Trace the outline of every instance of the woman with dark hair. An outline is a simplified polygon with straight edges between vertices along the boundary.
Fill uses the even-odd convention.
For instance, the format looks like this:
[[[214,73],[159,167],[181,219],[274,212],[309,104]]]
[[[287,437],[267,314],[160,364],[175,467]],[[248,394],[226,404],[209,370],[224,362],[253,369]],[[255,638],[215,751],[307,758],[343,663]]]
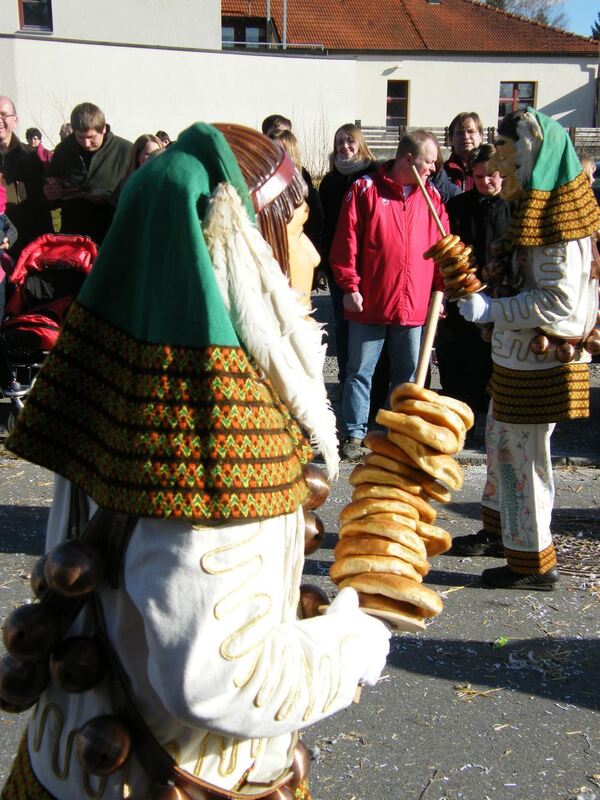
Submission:
[[[92,794],[97,798],[310,800],[298,730],[351,704],[357,682],[375,683],[385,662],[390,637],[385,625],[360,611],[355,590],[342,590],[323,616],[297,620],[305,536],[304,504],[319,505],[306,473],[312,441],[324,456],[330,478],[338,472],[337,440],[322,378],[324,355],[320,330],[285,278],[309,285],[318,257],[301,229],[306,214],[304,181],[283,149],[256,132],[236,125],[197,125],[184,132],[173,146],[131,177],[93,270],[41,372],[8,447],[57,473],[47,536],[47,575],[62,576],[59,554],[80,544],[100,573],[89,603],[77,607],[67,642],[75,649],[94,634],[108,655],[95,660],[103,667],[84,688],[81,659],[65,675],[60,657],[52,659],[54,682],[44,687],[44,661],[36,673],[42,692],[2,798],[74,800]],[[23,709],[37,700],[30,684],[17,697],[6,666],[0,673],[0,701]],[[104,572],[97,552],[106,554]]]
[[[360,128],[353,124],[347,123],[337,129],[334,136],[333,150],[330,156],[330,169],[321,182],[319,190],[324,212],[323,257],[323,268],[326,273],[329,286],[334,317],[339,384],[342,388],[346,375],[346,366],[348,354],[348,323],[344,318],[343,293],[335,281],[328,261],[330,248],[334,238],[342,200],[351,185],[358,177],[374,170],[377,166],[375,158],[369,149]]]

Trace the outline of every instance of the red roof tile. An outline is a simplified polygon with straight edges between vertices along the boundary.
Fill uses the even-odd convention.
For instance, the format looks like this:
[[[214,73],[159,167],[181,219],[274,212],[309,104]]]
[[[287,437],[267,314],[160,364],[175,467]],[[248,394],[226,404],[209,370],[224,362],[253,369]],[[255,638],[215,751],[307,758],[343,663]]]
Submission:
[[[442,0],[438,3],[419,0],[300,0],[287,0],[287,39],[289,44],[322,45],[329,51],[411,52],[499,54],[521,54],[577,56],[598,56],[598,43],[590,39],[547,26],[517,15],[499,11],[477,0]],[[266,0],[222,0],[222,15],[266,17]],[[282,0],[271,0],[271,15],[280,36],[283,29]]]

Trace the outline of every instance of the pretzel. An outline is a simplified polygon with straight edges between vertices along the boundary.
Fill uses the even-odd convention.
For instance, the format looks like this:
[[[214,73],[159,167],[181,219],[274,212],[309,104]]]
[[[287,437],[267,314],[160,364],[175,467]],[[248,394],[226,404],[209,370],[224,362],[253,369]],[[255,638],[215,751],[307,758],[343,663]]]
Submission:
[[[354,469],[349,478],[349,481],[352,486],[356,486],[362,483],[371,483],[395,486],[416,495],[420,494],[421,490],[420,483],[413,480],[377,467],[359,465]]]
[[[448,428],[433,424],[419,417],[392,411],[381,409],[377,412],[376,420],[379,424],[383,425],[392,431],[403,434],[439,452],[450,455],[457,453],[460,448],[457,436]]]
[[[423,253],[423,259],[438,258],[448,250],[458,244],[460,238],[453,234],[448,234],[445,236]]]
[[[421,417],[426,420],[437,425],[445,426],[451,430],[457,437],[459,441],[465,436],[466,428],[464,421],[457,413],[446,405],[435,402],[408,398],[395,401],[392,405],[392,410]]]
[[[457,490],[461,488],[464,478],[464,472],[458,462],[449,455],[441,454],[426,445],[400,433],[389,431],[388,436],[392,442],[406,451],[420,468],[436,479],[446,484],[451,488]]]
[[[386,498],[374,498],[361,498],[354,500],[342,509],[340,516],[340,522],[342,525],[355,519],[359,519],[377,513],[390,513],[399,514],[406,517],[411,517],[417,520],[421,517],[418,510],[413,504],[394,499]],[[404,493],[410,497],[410,493]]]

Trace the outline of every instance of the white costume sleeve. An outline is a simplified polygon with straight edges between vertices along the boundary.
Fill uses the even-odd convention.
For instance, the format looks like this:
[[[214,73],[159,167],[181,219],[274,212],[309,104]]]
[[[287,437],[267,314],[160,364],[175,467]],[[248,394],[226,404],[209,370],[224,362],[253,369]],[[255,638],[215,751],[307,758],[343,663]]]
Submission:
[[[521,330],[543,327],[561,336],[570,337],[582,336],[588,314],[588,299],[590,292],[590,278],[591,256],[590,242],[589,238],[559,243],[553,246],[526,248],[528,262],[525,267],[525,282],[523,291],[512,297],[493,299],[493,319],[496,330]]]
[[[388,636],[385,626],[359,611],[337,614],[301,621],[295,619],[303,557],[302,510],[294,514],[265,521],[195,528],[181,521],[140,520],[130,542],[125,563],[125,588],[142,617],[148,654],[148,678],[165,709],[184,726],[199,727],[238,737],[271,737],[294,731],[351,704],[358,680],[369,667],[376,649],[380,658]]]

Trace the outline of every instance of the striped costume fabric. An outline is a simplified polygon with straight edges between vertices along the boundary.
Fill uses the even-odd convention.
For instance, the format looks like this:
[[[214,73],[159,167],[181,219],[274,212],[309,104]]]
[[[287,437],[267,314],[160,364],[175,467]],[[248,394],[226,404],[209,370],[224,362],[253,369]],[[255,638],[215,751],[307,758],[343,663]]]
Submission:
[[[499,511],[491,508],[489,506],[483,505],[481,507],[481,518],[484,530],[489,533],[500,538],[502,537],[501,518]]]
[[[558,422],[570,419],[587,418],[589,414],[589,368],[587,364],[573,362],[549,369],[525,371],[510,369],[494,364],[490,386],[494,408],[494,418],[500,422],[516,424],[533,424]]]
[[[551,544],[540,552],[527,552],[510,549],[505,547],[505,554],[509,568],[514,572],[518,574],[528,575],[540,575],[546,573],[556,565],[557,561],[554,546]]]
[[[549,245],[558,242],[579,239],[594,234],[600,227],[600,213],[594,194],[590,191],[589,182],[585,174],[582,170],[574,179],[549,191],[538,189],[530,189],[525,191],[513,216],[512,223],[506,238],[515,246],[519,245],[529,247]]]
[[[27,747],[27,739],[26,734],[22,740],[10,774],[0,796],[0,800],[56,800],[38,781],[31,767]]]

